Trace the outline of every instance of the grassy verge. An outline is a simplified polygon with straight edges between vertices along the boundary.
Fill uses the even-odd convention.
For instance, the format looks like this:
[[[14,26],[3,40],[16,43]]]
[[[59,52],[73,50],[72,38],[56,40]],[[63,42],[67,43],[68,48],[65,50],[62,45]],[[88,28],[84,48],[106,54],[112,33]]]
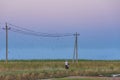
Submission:
[[[82,60],[77,63],[79,64],[74,63],[73,65],[72,61],[69,61],[70,65],[70,69],[69,70],[65,70],[64,67],[64,60],[34,60],[26,61],[28,60],[22,60],[18,61],[14,60],[15,61],[9,61],[6,65],[4,61],[0,61],[0,80],[31,80],[47,78],[57,78],[69,76],[97,76],[101,75],[106,76],[111,76],[109,75],[116,73],[114,74],[120,73],[120,62],[118,61],[94,61]],[[65,80],[67,80],[66,78]],[[76,78],[75,80],[77,80]]]

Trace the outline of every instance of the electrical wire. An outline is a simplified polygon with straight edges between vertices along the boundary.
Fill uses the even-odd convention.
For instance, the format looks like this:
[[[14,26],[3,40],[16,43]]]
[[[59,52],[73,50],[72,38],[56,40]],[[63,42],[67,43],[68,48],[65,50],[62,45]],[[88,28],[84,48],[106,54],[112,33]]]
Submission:
[[[12,26],[10,30],[14,32],[22,33],[23,34],[36,36],[43,37],[63,37],[72,36],[74,35],[70,33],[58,34],[52,34],[46,33],[38,32],[25,28],[18,26],[8,23],[11,27]]]
[[[10,25],[14,27],[18,28],[22,30],[32,32],[44,34],[49,34],[47,33],[37,32],[29,29],[18,26],[8,23],[8,25]]]
[[[74,35],[70,33],[58,34],[52,34],[40,32],[38,32],[25,28],[11,24],[10,23],[8,24],[20,30],[31,33],[36,34],[38,34],[47,36],[51,36],[54,37],[52,36],[57,37],[68,36],[72,36]]]
[[[70,35],[49,35],[43,34],[45,35],[41,34],[30,32],[25,31],[13,28],[11,28],[10,31],[21,33],[23,34],[36,36],[43,37],[61,37],[72,36]]]

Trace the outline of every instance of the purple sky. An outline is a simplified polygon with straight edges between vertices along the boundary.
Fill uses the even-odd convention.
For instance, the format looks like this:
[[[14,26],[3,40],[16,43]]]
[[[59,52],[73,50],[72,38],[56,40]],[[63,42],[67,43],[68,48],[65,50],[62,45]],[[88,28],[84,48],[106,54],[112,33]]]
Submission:
[[[69,28],[70,31],[75,31],[79,29],[84,29],[88,28],[92,29],[105,28],[113,28],[113,25],[119,25],[120,23],[120,8],[119,10],[120,5],[120,1],[118,0],[73,0],[33,0],[14,0],[10,1],[6,0],[1,0],[0,3],[0,18],[3,23],[7,21],[8,22],[23,26],[34,26],[34,28],[38,28],[41,29],[46,30],[46,28],[51,31],[53,30],[58,31],[58,29],[58,28],[63,29],[59,31],[65,31]],[[57,29],[55,29],[56,27]]]

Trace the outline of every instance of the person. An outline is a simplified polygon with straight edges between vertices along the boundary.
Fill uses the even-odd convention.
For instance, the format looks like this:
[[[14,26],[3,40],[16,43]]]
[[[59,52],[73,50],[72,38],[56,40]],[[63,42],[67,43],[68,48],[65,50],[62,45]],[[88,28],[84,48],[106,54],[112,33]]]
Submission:
[[[68,61],[65,61],[65,69],[69,69],[69,65]]]

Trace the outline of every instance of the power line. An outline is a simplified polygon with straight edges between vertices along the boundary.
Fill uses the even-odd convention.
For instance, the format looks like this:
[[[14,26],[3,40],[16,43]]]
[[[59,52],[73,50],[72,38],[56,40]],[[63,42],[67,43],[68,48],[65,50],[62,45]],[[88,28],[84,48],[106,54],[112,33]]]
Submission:
[[[67,36],[73,36],[73,34],[70,33],[64,33],[64,34],[49,34],[49,33],[38,32],[29,29],[31,29],[23,28],[23,27],[17,26],[9,23],[9,25],[14,26],[12,28],[15,29],[13,30],[11,29],[11,31],[14,31],[14,32],[19,32],[19,33],[23,32],[24,34],[35,35],[35,36],[40,36],[40,37],[67,37]],[[14,28],[13,28],[14,27]]]
[[[10,25],[13,27],[17,28],[21,30],[32,32],[44,34],[49,34],[47,33],[37,32],[29,29],[18,26],[8,23]]]
[[[40,32],[38,32],[25,28],[18,26],[8,23],[11,27],[12,25],[11,30],[11,31],[24,34],[29,35],[37,36],[42,37],[63,37],[72,36],[74,35],[70,33],[58,34],[52,34]]]
[[[1,23],[0,23],[0,27],[1,29],[3,24]]]
[[[43,37],[61,37],[72,36],[70,35],[47,35],[43,34],[45,35],[42,34],[34,33],[21,30],[13,28],[11,28],[11,31],[23,34],[36,36]]]
[[[63,36],[53,36],[43,35],[37,34],[29,33],[19,30],[15,30],[11,29],[10,31],[23,34],[27,35],[31,35],[41,37],[65,37]]]

